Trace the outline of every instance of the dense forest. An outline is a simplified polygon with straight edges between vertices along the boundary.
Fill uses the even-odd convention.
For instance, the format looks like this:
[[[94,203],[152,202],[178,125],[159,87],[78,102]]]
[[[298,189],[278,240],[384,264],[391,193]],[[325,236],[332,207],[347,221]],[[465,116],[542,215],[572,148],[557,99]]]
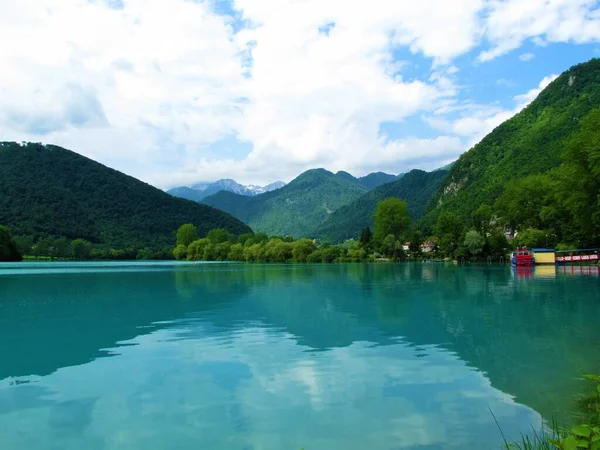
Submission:
[[[435,233],[438,217],[450,215],[468,227],[477,211],[488,211],[495,226],[517,235],[519,242],[535,246],[570,248],[600,247],[600,174],[598,170],[600,162],[600,59],[594,59],[589,62],[575,66],[552,82],[527,108],[495,129],[478,144],[460,157],[437,193],[430,202],[427,214],[421,223],[421,229],[428,233]]]
[[[393,175],[382,172],[374,172],[362,177],[355,177],[351,174],[343,171],[339,171],[335,175],[344,177],[349,180],[359,184],[370,190],[375,188],[381,185],[386,183],[390,183],[403,176],[403,174],[397,175]]]
[[[586,63],[575,66],[561,75],[542,91],[536,99],[522,111],[499,126],[470,150],[462,155],[450,170],[448,177],[430,203],[427,216],[423,222],[425,228],[432,230],[437,217],[443,212],[453,211],[466,221],[481,204],[493,205],[512,181],[538,174],[543,174],[564,164],[573,165],[573,155],[569,156],[569,150],[580,138],[586,118],[600,106],[600,59],[594,59]],[[596,119],[590,118],[588,123]]]
[[[486,257],[505,259],[510,246],[504,234],[491,223],[491,216],[486,217],[485,212],[473,218],[482,220],[472,230],[455,216],[446,217],[446,213],[441,215],[436,231],[442,238],[430,237],[426,240],[411,220],[407,202],[396,197],[389,197],[377,202],[373,214],[373,230],[368,226],[362,229],[357,238],[346,239],[343,243],[335,245],[320,240],[303,238],[295,239],[291,236],[269,236],[264,233],[249,233],[236,237],[222,229],[211,230],[206,237],[200,239],[193,224],[184,224],[179,228],[173,256],[179,260],[270,262],[362,262],[437,259],[448,257],[476,259]]]
[[[214,192],[208,194],[204,191],[193,189],[189,187],[181,186],[183,187],[177,187],[169,190],[167,193],[175,197],[189,200],[197,202],[201,202],[204,198],[210,195],[214,194]]]
[[[385,198],[396,197],[403,199],[408,203],[408,209],[412,220],[419,220],[423,215],[428,201],[435,193],[447,175],[446,171],[440,170],[429,173],[421,170],[413,170],[394,181],[381,185],[363,195],[357,199],[333,212],[326,220],[317,227],[312,236],[321,240],[333,243],[338,243],[350,238],[358,237],[364,228],[373,226],[373,216],[377,203]]]
[[[253,197],[249,197],[222,191],[203,200],[204,203],[227,212],[248,224],[255,230],[272,235],[288,235],[295,238],[307,236],[334,211],[364,194],[368,189],[342,172],[335,174],[323,169],[313,169],[302,174],[282,188]]]
[[[193,222],[202,236],[214,228],[224,228],[236,235],[252,231],[246,225],[228,214],[206,205],[175,198],[149,185],[68,150],[56,146],[31,143],[21,145],[14,142],[1,142],[0,147],[0,224],[9,227],[17,241],[30,250],[40,241],[59,239],[58,247],[71,246],[72,241],[80,239],[94,246],[110,249],[127,249],[134,251],[147,248],[161,250],[172,245],[176,230],[184,222]],[[58,248],[56,243],[50,244],[46,243],[49,247]]]
[[[339,245],[332,245],[305,238],[295,239],[290,236],[268,236],[264,233],[249,233],[236,237],[226,230],[220,229],[211,230],[205,238],[199,238],[197,231],[192,224],[183,224],[177,232],[176,246],[173,252],[174,257],[179,260],[270,262],[355,262],[372,261],[383,258],[393,260],[404,259],[411,255],[404,251],[402,238],[410,231],[410,218],[406,202],[396,198],[389,198],[378,203],[374,217],[374,234],[368,227],[362,232],[360,240],[350,239]],[[420,248],[413,252],[412,257],[420,256]]]

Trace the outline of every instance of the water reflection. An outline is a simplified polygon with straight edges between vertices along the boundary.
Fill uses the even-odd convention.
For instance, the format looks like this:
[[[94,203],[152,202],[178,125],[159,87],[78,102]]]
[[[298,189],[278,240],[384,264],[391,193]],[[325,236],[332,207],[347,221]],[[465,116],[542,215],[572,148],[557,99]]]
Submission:
[[[507,434],[515,437],[539,424],[539,415],[529,407],[546,414],[556,413],[576,388],[576,375],[600,368],[596,347],[600,306],[582,293],[597,293],[597,279],[543,273],[521,276],[506,267],[450,267],[432,264],[288,266],[239,265],[154,267],[144,270],[130,269],[59,272],[33,270],[28,276],[0,274],[0,429],[12,431],[0,435],[0,448],[51,448],[50,441],[62,448],[168,448],[311,449],[468,448],[496,448],[500,438],[488,408],[493,410]],[[39,433],[26,433],[34,425]]]

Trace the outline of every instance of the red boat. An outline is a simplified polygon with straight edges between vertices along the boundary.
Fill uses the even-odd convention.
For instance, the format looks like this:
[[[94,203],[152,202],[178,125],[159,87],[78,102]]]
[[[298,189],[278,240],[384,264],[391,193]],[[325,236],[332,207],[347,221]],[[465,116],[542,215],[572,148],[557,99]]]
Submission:
[[[531,266],[535,265],[534,255],[532,251],[526,247],[517,247],[511,256],[511,261],[513,265],[518,266]]]

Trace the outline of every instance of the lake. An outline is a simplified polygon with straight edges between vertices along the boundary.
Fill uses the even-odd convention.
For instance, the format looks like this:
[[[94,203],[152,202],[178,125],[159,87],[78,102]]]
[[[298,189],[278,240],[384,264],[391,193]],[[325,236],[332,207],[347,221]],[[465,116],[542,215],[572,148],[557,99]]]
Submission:
[[[576,378],[583,373],[600,371],[600,280],[598,268],[541,267],[516,271],[508,266],[456,266],[437,264],[262,265],[110,262],[106,263],[29,263],[0,265],[0,449],[186,449],[295,450],[499,449],[503,441],[494,417],[509,440],[541,427],[541,415],[568,420],[568,408],[582,383]]]

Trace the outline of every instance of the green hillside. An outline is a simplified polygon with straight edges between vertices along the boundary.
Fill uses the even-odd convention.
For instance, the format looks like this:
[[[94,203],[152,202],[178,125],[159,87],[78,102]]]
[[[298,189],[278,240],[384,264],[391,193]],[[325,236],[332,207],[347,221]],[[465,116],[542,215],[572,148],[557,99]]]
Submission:
[[[447,171],[441,170],[428,173],[421,170],[412,170],[396,181],[382,185],[368,192],[354,201],[340,208],[332,214],[321,224],[315,230],[311,235],[333,243],[341,242],[350,238],[357,238],[364,227],[373,225],[372,215],[379,201],[389,197],[397,197],[407,201],[412,221],[422,217],[428,202],[438,189],[447,175]]]
[[[207,196],[205,192],[187,187],[183,186],[182,187],[178,187],[168,190],[167,193],[175,197],[181,198],[197,202],[200,202]]]
[[[600,105],[600,59],[593,60],[573,67],[564,73],[543,90],[533,102],[521,112],[497,127],[479,143],[460,157],[450,170],[448,176],[430,204],[428,213],[423,222],[427,228],[431,228],[440,212],[451,211],[466,219],[482,204],[493,205],[509,181],[521,179],[530,175],[544,173],[560,165],[564,158],[570,142],[576,138],[580,125],[593,109]]]
[[[207,204],[228,212],[239,219],[249,224],[255,231],[264,232],[270,235],[289,235],[295,237],[307,236],[332,213],[342,206],[356,199],[367,192],[366,188],[350,178],[346,173],[334,174],[323,169],[314,169],[303,173],[291,182],[280,189],[253,197],[244,196],[222,191],[203,200]]]
[[[14,235],[40,237],[49,235],[71,239],[84,238],[94,243],[121,248],[160,248],[174,244],[176,230],[184,223],[196,224],[199,233],[203,235],[213,228],[224,227],[236,235],[250,231],[249,227],[228,214],[208,206],[177,198],[136,179],[102,165],[71,151],[55,146],[30,143],[23,146],[13,142],[1,142],[0,147],[0,224],[8,226]]]
[[[383,184],[392,182],[401,177],[402,174],[397,176],[389,174],[382,172],[375,172],[367,175],[358,179],[359,183],[369,189],[373,189]]]
[[[389,174],[382,172],[377,172],[371,173],[365,176],[358,178],[347,172],[343,171],[339,171],[334,175],[356,183],[363,186],[369,190],[373,189],[383,184],[391,182],[402,176],[402,174],[398,175],[399,176]]]

